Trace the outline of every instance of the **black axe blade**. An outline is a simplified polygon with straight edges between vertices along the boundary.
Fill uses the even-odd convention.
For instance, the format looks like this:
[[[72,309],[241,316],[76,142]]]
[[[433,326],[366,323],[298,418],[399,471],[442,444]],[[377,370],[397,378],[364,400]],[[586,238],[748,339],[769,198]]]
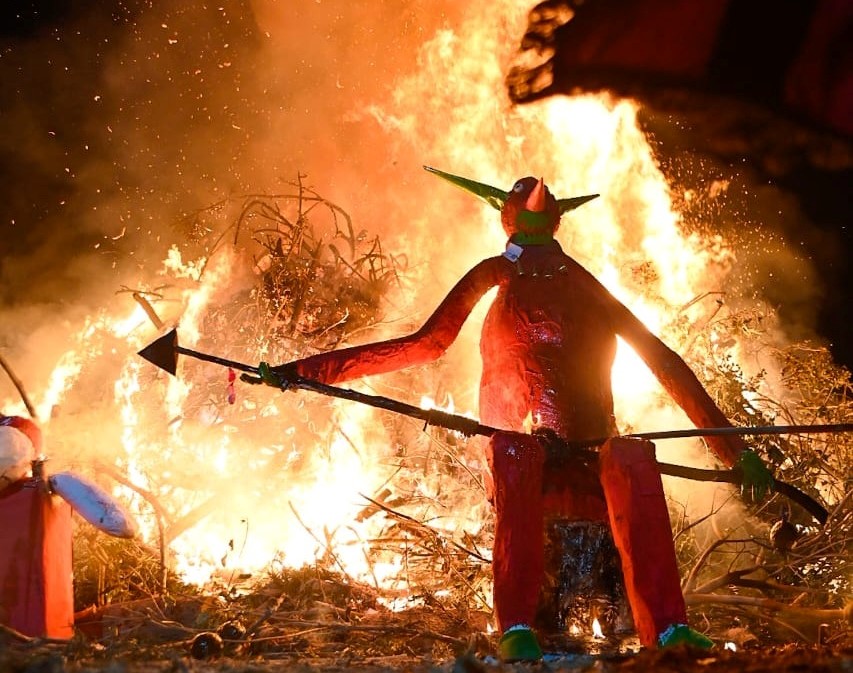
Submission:
[[[172,375],[176,375],[178,355],[177,329],[173,329],[138,352],[141,357]]]

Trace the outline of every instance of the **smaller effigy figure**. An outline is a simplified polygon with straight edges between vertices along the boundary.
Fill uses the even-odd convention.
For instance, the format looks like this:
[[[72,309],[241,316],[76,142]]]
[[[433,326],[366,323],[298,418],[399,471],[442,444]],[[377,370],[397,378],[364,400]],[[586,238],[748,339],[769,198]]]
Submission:
[[[685,643],[710,648],[713,641],[689,628],[662,483],[652,443],[618,438],[610,379],[619,335],[633,348],[697,427],[731,426],[684,360],[654,335],[588,271],[564,252],[554,237],[562,215],[596,196],[555,199],[541,178],[523,177],[507,191],[432,169],[427,169],[479,196],[499,211],[508,240],[505,252],[479,262],[456,284],[420,329],[406,336],[319,354],[272,368],[261,362],[260,371],[268,384],[286,387],[288,377],[299,376],[330,384],[427,363],[440,357],[456,338],[468,315],[486,292],[497,286],[497,295],[486,316],[480,340],[483,367],[479,393],[480,421],[502,430],[491,437],[488,452],[496,530],[493,551],[494,609],[501,634],[500,656],[504,662],[540,660],[543,654],[533,628],[544,570],[544,521],[552,516],[567,520],[604,522],[609,525],[620,556],[628,599],[641,645],[651,648]],[[744,487],[759,497],[773,485],[773,477],[761,460],[737,435],[707,437],[708,444],[725,465],[741,467]],[[554,438],[571,442],[610,437],[600,448],[597,465],[553,455]],[[538,431],[528,435],[524,425],[532,418]]]

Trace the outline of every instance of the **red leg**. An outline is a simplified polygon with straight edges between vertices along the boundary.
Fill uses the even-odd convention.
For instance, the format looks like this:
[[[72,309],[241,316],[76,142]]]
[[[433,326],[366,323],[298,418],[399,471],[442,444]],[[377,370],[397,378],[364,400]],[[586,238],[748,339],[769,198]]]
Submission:
[[[686,609],[680,586],[680,579],[672,538],[671,526],[661,479],[656,463],[654,445],[648,442],[624,439],[612,439],[602,447],[600,457],[601,482],[604,489],[613,537],[620,554],[628,597],[641,644],[646,647],[656,648],[658,635],[672,624],[686,624]]]
[[[493,478],[495,517],[495,538],[493,550],[494,606],[499,629],[503,631],[516,624],[532,624],[536,613],[544,566],[543,529],[542,472],[545,451],[536,439],[516,433],[502,432],[492,436],[489,448],[489,462]]]

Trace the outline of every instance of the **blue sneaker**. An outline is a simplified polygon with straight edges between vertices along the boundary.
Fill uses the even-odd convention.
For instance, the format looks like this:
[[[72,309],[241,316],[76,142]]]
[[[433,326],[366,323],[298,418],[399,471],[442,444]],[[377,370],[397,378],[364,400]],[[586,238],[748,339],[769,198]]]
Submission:
[[[692,629],[685,624],[672,624],[658,637],[658,645],[662,648],[685,645],[702,649],[710,649],[714,647],[714,642],[702,634]]]
[[[533,662],[542,660],[543,654],[536,637],[530,628],[525,625],[517,625],[506,630],[499,641],[499,653],[501,661],[505,663],[526,662]]]

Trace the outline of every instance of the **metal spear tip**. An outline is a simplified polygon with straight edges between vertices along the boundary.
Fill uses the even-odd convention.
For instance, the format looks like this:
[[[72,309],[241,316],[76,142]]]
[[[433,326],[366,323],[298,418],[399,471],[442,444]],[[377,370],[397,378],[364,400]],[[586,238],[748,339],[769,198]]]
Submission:
[[[177,328],[172,330],[160,337],[138,352],[141,357],[172,375],[176,375],[178,355]]]

